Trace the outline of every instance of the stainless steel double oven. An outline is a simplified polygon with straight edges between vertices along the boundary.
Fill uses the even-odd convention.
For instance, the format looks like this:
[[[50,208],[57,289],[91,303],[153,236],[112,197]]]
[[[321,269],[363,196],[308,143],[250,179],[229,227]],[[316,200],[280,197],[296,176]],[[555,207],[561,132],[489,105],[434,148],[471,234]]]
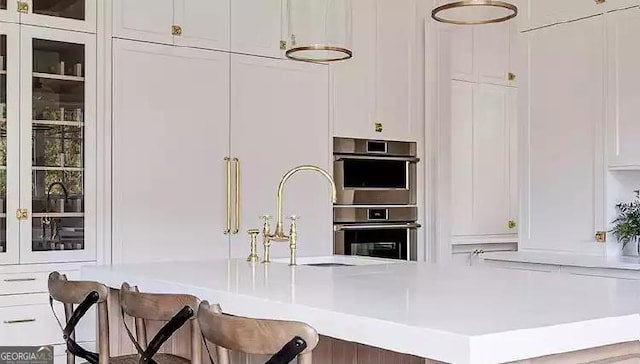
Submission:
[[[334,207],[334,250],[335,254],[355,255],[407,260],[417,260],[417,249],[418,210],[416,204],[417,166],[418,160],[416,143],[342,138],[334,138],[334,178],[337,186],[338,200]]]

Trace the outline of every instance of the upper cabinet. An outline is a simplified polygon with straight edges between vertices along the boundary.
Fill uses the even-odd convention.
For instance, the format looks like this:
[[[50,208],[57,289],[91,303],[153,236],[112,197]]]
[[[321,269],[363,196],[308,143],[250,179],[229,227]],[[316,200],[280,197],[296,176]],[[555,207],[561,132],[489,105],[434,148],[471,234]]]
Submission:
[[[223,0],[113,0],[113,35],[119,38],[148,41],[149,42],[218,50],[229,50],[230,26],[230,0]]]
[[[353,58],[347,61],[332,64],[333,92],[332,98],[335,136],[393,140],[416,140],[417,134],[412,122],[413,72],[415,2],[411,0],[353,0],[353,36],[352,40]]]
[[[63,1],[41,0],[26,0],[17,2],[8,0],[0,2],[6,4],[7,2],[16,4],[20,17],[20,22],[24,24],[35,25],[63,29],[81,31],[95,33],[96,29],[97,6],[98,0],[67,0]]]
[[[596,243],[595,233],[605,229],[604,202],[604,113],[605,57],[604,16],[590,18],[535,30],[526,34],[527,58],[526,87],[521,88],[524,95],[520,103],[519,111],[523,121],[522,160],[522,196],[521,247],[528,249],[558,250],[597,254],[603,254],[604,245]],[[543,4],[548,2],[536,0]]]
[[[284,0],[231,0],[231,50],[236,53],[258,55],[277,58],[282,57],[283,52],[280,45],[281,40],[285,39],[283,22],[284,14],[283,8]]]
[[[640,123],[638,117],[640,113],[640,66],[640,49],[638,45],[638,34],[640,34],[640,8],[636,7],[622,11],[613,12],[607,15],[608,56],[608,91],[607,124],[608,164],[611,169],[640,169]]]
[[[510,86],[516,86],[515,59],[512,55],[515,48],[516,30],[515,22],[503,22],[505,23],[490,24],[479,26],[457,26],[451,27],[451,77],[455,80]]]
[[[519,8],[521,14],[519,19],[521,30],[527,30],[564,22],[575,20],[604,13],[610,11],[622,9],[634,6],[640,5],[640,0],[575,0],[569,1],[547,0],[521,0]]]

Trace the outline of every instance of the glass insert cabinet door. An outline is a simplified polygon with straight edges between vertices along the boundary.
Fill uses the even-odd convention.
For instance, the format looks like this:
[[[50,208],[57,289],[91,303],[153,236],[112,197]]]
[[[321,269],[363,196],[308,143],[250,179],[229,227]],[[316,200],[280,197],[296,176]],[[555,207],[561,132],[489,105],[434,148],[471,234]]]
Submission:
[[[21,221],[21,252],[20,261],[24,263],[73,261],[95,260],[95,181],[90,176],[95,176],[95,88],[95,35],[68,31],[23,26],[21,30],[22,67],[21,72],[21,179],[21,206],[28,206],[31,212],[28,219]]]
[[[19,83],[20,79],[19,70],[19,26],[16,24],[0,23],[0,264],[14,264],[19,262],[19,228],[18,219],[16,215],[19,204],[19,136],[20,125],[19,114]]]
[[[16,2],[19,11],[21,24],[27,24],[52,27],[73,30],[89,32],[95,32],[96,26],[96,16],[97,0],[20,0]],[[0,0],[0,6],[3,0]]]

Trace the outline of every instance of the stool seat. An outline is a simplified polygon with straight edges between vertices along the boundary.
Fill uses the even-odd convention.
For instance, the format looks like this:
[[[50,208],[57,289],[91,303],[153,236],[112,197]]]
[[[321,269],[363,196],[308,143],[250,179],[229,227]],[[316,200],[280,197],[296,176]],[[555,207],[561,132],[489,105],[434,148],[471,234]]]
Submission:
[[[153,360],[160,364],[189,364],[192,362],[190,360],[177,355],[169,354],[159,353],[153,356]],[[139,364],[140,355],[134,354],[126,355],[114,357],[110,358],[109,363],[112,364]]]

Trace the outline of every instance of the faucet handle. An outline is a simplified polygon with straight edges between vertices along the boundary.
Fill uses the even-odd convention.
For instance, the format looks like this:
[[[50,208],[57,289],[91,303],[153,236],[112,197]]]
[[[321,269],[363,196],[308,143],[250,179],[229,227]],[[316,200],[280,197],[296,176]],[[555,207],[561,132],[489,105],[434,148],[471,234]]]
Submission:
[[[270,215],[263,215],[259,217],[261,218],[260,219],[264,220],[266,222],[270,221],[272,218],[272,216]]]
[[[292,215],[287,218],[293,222],[295,222],[301,218],[300,216],[296,215]]]

